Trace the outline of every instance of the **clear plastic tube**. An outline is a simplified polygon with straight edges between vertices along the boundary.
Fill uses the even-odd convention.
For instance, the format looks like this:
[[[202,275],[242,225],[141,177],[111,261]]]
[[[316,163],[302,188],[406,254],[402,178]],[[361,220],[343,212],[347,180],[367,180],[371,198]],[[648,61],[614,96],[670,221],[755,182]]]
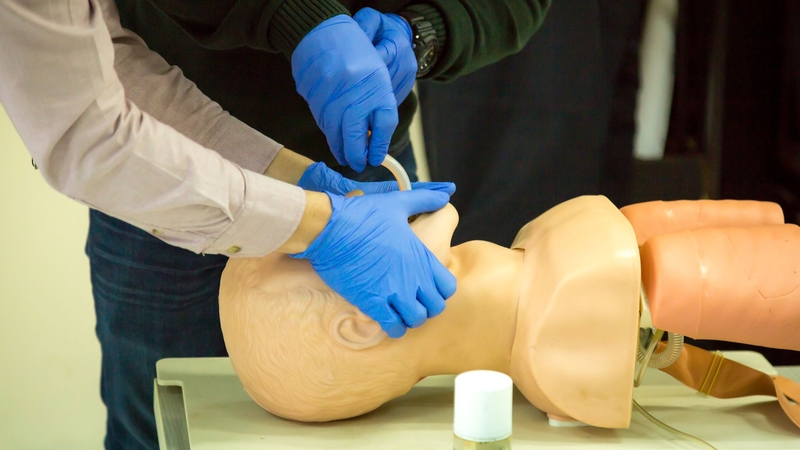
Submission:
[[[634,380],[634,387],[638,387],[640,386],[649,363],[651,357],[654,352],[657,345],[665,331],[656,329],[654,334],[651,336],[646,349],[642,356],[636,356],[640,365],[636,376]],[[640,341],[640,347],[642,344]]]
[[[655,351],[655,346],[650,350],[650,346],[651,340],[656,331],[652,324],[652,320],[646,293],[643,288],[640,291],[640,335],[636,360],[652,368],[659,369],[667,367],[675,362],[680,355],[682,348],[684,339],[682,335],[674,333],[667,332],[667,346],[661,353],[656,353],[648,354],[648,350]],[[642,333],[649,331],[647,334],[648,340]]]
[[[680,355],[683,344],[683,336],[675,333],[667,332],[667,347],[661,352],[652,354],[652,355],[647,364],[651,368],[659,369],[667,367],[675,362]],[[640,342],[637,357],[638,361],[643,362],[645,358],[647,350],[644,346],[642,342]]]
[[[394,158],[387,154],[384,160],[381,165],[387,168],[394,176],[398,180],[399,190],[402,191],[411,190],[411,184],[410,179],[402,165]]]
[[[707,442],[701,439],[678,430],[662,422],[650,414],[633,399],[633,405],[636,410],[651,422],[661,428],[670,433],[690,441],[704,448],[712,450],[717,450],[716,448]]]

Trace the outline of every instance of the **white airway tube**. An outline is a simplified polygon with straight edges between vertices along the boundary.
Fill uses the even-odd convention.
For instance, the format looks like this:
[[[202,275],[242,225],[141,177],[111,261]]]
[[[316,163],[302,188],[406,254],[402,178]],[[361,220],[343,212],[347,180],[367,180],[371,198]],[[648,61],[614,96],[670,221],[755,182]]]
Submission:
[[[387,154],[384,160],[381,165],[387,168],[394,176],[398,180],[399,190],[402,191],[411,190],[411,183],[406,171],[400,163],[396,159],[391,156]]]

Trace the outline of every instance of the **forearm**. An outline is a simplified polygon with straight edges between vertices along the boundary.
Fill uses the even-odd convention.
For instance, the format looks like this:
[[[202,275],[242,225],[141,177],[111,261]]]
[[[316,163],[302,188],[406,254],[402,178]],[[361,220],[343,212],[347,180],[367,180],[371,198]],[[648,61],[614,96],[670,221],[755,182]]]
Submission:
[[[426,77],[440,81],[447,81],[485,66],[521,50],[541,25],[552,0],[425,0],[418,2],[414,2],[407,8],[425,16],[433,25],[440,39],[444,39],[441,56],[431,71]]]
[[[57,190],[83,203],[129,222],[172,244],[197,252],[222,253],[238,256],[258,256],[274,251],[293,235],[305,210],[305,195],[301,189],[240,168],[142,112],[128,100],[113,68],[113,47],[106,27],[95,5],[83,0],[59,3],[57,8],[49,8],[53,3],[27,5],[9,0],[0,0],[0,60],[14,64],[0,64],[0,99],[47,182]]]
[[[304,156],[294,152],[286,148],[282,148],[277,154],[269,166],[264,172],[264,175],[296,186],[306,170],[314,161]]]
[[[170,65],[159,55],[149,49],[140,37],[120,25],[118,12],[112,0],[99,0],[114,46],[115,57],[114,67],[125,90],[126,98],[159,121],[168,125],[204,147],[212,149],[228,160],[256,173],[263,173],[282,146],[259,132],[233,117],[218,104],[203,94],[194,83],[185,78],[180,69]]]
[[[324,229],[330,220],[332,213],[332,208],[330,200],[327,194],[318,192],[308,191],[304,191],[306,197],[305,208],[299,224],[292,234],[276,251],[293,254],[305,251]]]

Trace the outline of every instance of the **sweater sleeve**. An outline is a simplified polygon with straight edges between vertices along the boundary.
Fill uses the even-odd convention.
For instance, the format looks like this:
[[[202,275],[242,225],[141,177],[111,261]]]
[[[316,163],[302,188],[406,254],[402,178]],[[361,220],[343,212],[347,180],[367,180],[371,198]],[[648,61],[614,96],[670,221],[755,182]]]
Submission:
[[[439,81],[447,81],[476,70],[521,50],[541,25],[552,0],[424,0],[424,2],[413,3],[405,8],[424,16],[436,29],[443,51],[432,70],[426,77]]]
[[[289,57],[302,38],[310,31],[323,21],[340,14],[349,14],[348,10],[336,0],[150,0],[151,3],[168,16],[201,46],[216,50],[226,50],[245,46],[274,53],[280,52]]]

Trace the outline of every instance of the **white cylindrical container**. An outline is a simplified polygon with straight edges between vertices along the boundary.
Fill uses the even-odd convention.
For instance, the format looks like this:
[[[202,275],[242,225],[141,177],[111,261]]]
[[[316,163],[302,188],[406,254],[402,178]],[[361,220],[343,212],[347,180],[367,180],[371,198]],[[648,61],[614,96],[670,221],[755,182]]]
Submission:
[[[512,413],[513,383],[510,377],[498,372],[483,370],[464,372],[455,378],[455,398],[454,419],[455,449],[471,449],[476,448],[487,449],[510,449],[510,439],[512,432]]]

